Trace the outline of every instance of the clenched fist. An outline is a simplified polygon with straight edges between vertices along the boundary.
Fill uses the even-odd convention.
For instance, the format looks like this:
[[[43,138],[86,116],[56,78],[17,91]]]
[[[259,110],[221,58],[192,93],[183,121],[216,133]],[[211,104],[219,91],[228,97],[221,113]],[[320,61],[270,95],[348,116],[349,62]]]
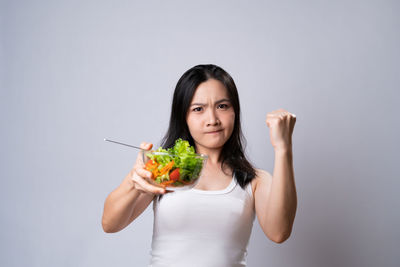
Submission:
[[[292,135],[294,127],[296,120],[296,116],[283,109],[279,109],[268,113],[266,117],[266,123],[270,130],[270,139],[271,143],[275,150],[286,150],[291,148],[292,144]]]

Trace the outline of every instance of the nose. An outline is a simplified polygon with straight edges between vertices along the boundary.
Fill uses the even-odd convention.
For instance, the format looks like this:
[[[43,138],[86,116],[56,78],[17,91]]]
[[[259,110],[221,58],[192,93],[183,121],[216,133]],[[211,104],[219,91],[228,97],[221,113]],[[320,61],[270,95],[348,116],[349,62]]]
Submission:
[[[216,113],[215,110],[211,109],[209,111],[208,121],[207,126],[214,126],[219,125],[220,122]]]

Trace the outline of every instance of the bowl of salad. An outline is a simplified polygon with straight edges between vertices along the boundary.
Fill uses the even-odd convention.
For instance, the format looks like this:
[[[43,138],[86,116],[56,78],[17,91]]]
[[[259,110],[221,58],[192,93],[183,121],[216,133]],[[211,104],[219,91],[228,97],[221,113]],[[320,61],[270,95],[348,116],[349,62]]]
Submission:
[[[156,150],[148,151],[144,151],[143,156],[143,161],[145,164],[145,169],[153,173],[152,178],[150,182],[156,185],[163,187],[168,190],[186,190],[195,186],[198,182],[203,168],[207,161],[207,155],[199,154],[195,153],[194,147],[190,145],[188,141],[180,139],[177,139],[173,148],[165,149],[161,147]]]

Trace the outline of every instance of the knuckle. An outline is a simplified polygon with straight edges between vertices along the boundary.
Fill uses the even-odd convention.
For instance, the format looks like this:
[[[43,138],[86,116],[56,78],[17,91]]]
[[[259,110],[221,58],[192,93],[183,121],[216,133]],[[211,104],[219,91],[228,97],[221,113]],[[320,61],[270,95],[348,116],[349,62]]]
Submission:
[[[144,176],[142,172],[138,172],[138,176],[142,179],[146,176],[145,175]]]
[[[136,173],[133,177],[132,179],[136,182],[139,183],[141,183],[143,179],[142,178],[139,174]]]
[[[131,179],[131,180],[135,182],[135,186],[137,182],[138,184],[138,180],[137,175],[133,175]]]
[[[151,178],[152,173],[149,171],[145,169],[141,168],[139,170],[138,168],[139,174],[140,176],[145,177]]]

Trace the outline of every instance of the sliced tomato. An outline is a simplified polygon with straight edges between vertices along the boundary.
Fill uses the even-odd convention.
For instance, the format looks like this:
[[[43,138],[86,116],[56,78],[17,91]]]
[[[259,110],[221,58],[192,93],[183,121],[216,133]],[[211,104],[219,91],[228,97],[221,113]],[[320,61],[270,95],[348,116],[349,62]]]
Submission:
[[[173,170],[169,175],[170,180],[175,181],[177,181],[179,178],[180,177],[179,168],[177,168]]]

